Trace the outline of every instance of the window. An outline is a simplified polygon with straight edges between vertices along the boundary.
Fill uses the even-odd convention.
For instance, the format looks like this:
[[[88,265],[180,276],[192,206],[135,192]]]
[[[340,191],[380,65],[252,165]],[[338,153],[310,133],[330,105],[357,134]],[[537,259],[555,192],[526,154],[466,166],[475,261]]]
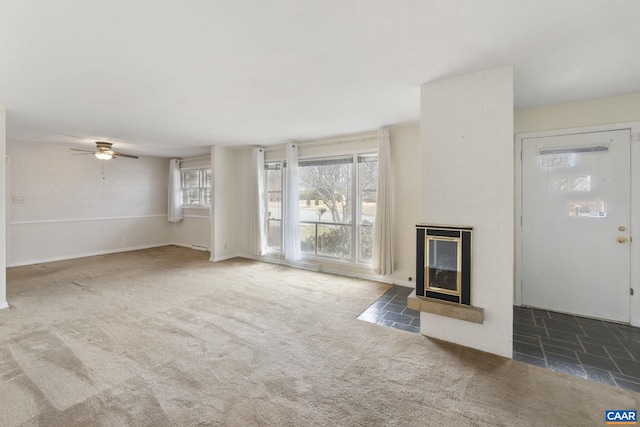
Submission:
[[[353,209],[352,184],[353,156],[305,160],[299,161],[300,185],[300,229],[302,252],[322,256],[347,259],[351,259],[353,238],[352,233]]]
[[[375,218],[377,183],[377,154],[366,154],[299,160],[300,183],[299,194],[300,233],[303,256],[322,257],[360,263],[369,263],[372,255],[373,239],[373,226]],[[281,238],[283,171],[284,163],[265,163],[266,202],[267,206],[267,226],[268,250],[282,252]]]
[[[377,155],[364,155],[358,157],[358,177],[359,199],[359,218],[358,231],[359,235],[358,256],[359,261],[365,262],[370,262],[372,257],[373,245],[373,227],[375,219],[377,196],[378,168]]]
[[[182,206],[210,206],[211,182],[211,169],[189,169],[187,170],[181,170]]]
[[[281,244],[282,240],[282,205],[283,183],[282,163],[279,162],[275,163],[265,163],[265,183],[266,195],[265,200],[267,213],[266,218],[267,249],[273,251],[281,252],[282,248]]]

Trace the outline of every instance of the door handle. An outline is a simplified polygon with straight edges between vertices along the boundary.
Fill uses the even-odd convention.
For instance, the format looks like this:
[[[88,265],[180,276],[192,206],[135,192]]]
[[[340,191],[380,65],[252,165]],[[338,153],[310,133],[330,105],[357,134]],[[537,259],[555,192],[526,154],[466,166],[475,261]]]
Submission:
[[[626,237],[620,236],[617,238],[617,242],[620,243],[626,243],[628,239]]]

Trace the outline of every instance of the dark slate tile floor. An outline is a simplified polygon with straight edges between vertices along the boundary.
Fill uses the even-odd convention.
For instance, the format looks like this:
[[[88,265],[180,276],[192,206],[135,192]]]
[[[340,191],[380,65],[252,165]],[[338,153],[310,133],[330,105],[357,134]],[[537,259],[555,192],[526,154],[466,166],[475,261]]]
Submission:
[[[407,296],[415,289],[404,286],[394,285],[357,318],[361,320],[414,333],[420,333],[420,312],[407,308]]]
[[[513,358],[516,360],[640,393],[640,328],[548,311],[523,307],[514,307]],[[420,333],[420,312],[407,308],[407,297],[414,289],[394,284],[389,290],[357,318],[361,320],[414,333]]]
[[[523,307],[514,307],[514,348],[513,359],[606,384],[634,391],[640,393],[640,328],[548,311]]]

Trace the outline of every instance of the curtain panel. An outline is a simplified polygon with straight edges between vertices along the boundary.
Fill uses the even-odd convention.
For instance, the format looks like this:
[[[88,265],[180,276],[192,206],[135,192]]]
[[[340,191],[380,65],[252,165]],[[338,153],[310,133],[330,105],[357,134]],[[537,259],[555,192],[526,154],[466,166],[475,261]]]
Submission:
[[[299,180],[298,157],[298,147],[297,143],[288,143],[286,153],[286,165],[285,172],[286,176],[285,183],[285,200],[283,216],[283,245],[285,260],[292,261],[296,261],[301,260],[302,256],[301,250],[299,208]]]
[[[393,256],[393,239],[392,196],[390,150],[390,142],[389,133],[387,129],[378,131],[378,183],[377,192],[376,213],[374,225],[374,240],[373,245],[372,268],[375,273],[381,275],[388,275],[392,273],[394,261]]]
[[[252,151],[251,178],[251,182],[250,225],[250,248],[251,254],[261,256],[267,253],[267,242],[265,232],[265,211],[264,194],[265,190],[264,177],[265,168],[264,165],[264,149],[255,147]]]
[[[169,174],[168,197],[168,213],[167,217],[169,222],[179,222],[183,219],[182,198],[180,162],[178,159],[171,159],[169,165]]]

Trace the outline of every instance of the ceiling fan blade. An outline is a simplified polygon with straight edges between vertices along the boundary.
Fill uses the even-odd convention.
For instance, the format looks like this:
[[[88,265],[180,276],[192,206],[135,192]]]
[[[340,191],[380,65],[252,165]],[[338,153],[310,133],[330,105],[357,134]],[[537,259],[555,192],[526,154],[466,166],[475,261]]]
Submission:
[[[89,150],[73,148],[70,148],[70,150],[83,152],[90,153],[95,153],[95,150]]]
[[[119,153],[117,152],[113,152],[114,156],[119,157],[123,157],[136,159],[140,158],[137,156],[131,155]]]
[[[86,153],[72,154],[74,156],[85,155],[89,154],[93,154],[93,152],[84,152]]]

